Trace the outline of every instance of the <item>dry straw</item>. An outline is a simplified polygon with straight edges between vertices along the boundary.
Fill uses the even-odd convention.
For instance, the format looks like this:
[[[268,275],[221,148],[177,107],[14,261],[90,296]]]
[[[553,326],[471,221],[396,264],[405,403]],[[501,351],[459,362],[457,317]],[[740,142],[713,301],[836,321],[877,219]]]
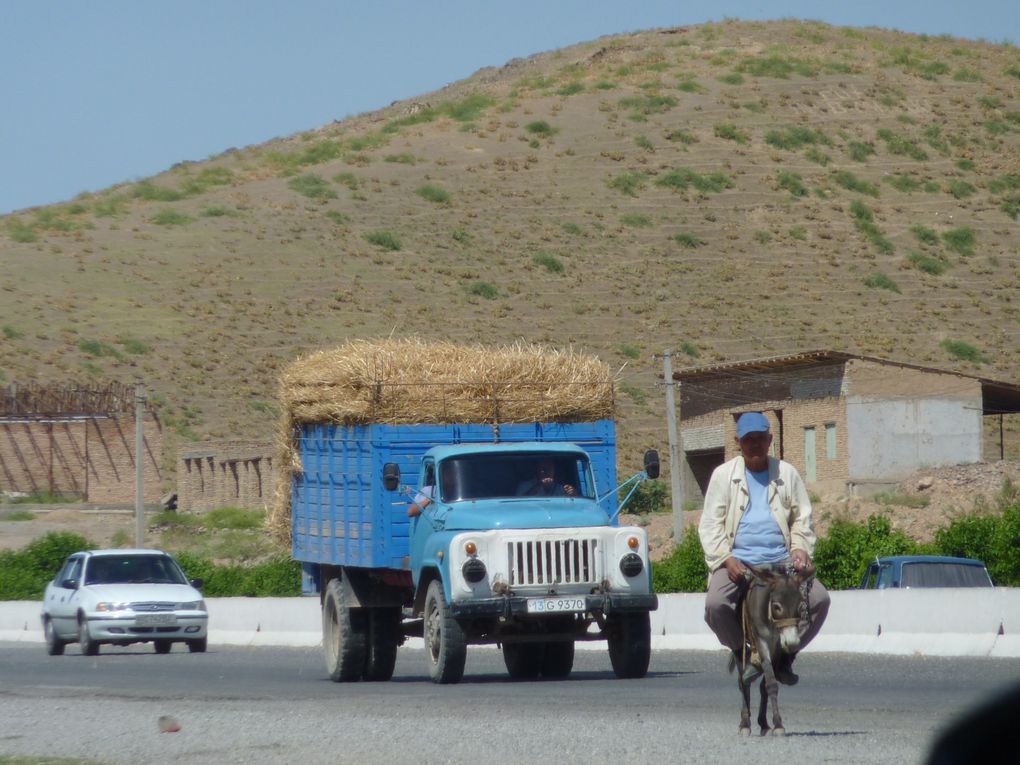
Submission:
[[[611,418],[613,414],[613,378],[608,366],[594,356],[524,343],[494,347],[425,341],[413,339],[355,340],[335,349],[316,352],[291,364],[281,375],[280,399],[282,412],[277,436],[278,466],[275,502],[269,518],[270,530],[282,543],[290,541],[290,489],[293,473],[302,470],[294,442],[295,427],[304,424],[403,424],[565,422]]]

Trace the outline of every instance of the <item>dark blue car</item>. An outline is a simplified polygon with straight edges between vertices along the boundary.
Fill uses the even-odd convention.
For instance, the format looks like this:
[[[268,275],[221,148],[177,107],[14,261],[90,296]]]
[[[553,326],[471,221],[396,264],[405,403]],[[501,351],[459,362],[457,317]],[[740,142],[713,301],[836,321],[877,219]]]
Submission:
[[[993,585],[984,563],[975,559],[940,556],[917,555],[913,556],[894,556],[878,558],[869,565],[859,587],[863,589],[905,588],[916,587],[992,587]]]

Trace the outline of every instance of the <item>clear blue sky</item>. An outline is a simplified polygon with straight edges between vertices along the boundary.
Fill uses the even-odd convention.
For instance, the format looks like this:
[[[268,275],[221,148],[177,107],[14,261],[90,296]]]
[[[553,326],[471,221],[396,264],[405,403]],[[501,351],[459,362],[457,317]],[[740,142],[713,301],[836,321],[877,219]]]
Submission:
[[[302,131],[436,89],[485,67],[609,34],[719,20],[797,18],[853,26],[871,26],[1016,44],[1020,41],[1020,0],[854,0],[840,3],[815,0],[780,0],[695,2],[680,0],[282,0],[177,0],[160,3],[137,0],[0,0],[0,213],[70,200],[77,194],[156,174],[182,160],[201,160],[231,147],[241,147]]]

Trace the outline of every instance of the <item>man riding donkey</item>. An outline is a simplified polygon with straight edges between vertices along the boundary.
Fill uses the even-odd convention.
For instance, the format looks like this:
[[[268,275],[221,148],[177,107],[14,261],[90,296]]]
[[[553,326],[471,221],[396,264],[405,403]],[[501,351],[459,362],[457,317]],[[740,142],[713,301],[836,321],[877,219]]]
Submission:
[[[784,566],[808,580],[807,613],[797,624],[800,635],[799,648],[803,648],[820,631],[831,601],[825,587],[810,575],[814,569],[812,559],[816,538],[812,526],[811,503],[803,481],[793,465],[768,455],[772,440],[768,418],[760,412],[746,412],[736,422],[736,439],[740,454],[714,470],[705,497],[704,511],[699,526],[699,534],[710,576],[705,605],[705,620],[722,644],[739,657],[745,653],[745,639],[740,605],[752,579],[752,566]],[[787,685],[794,685],[799,679],[792,669],[795,653],[780,652],[771,659],[776,680]]]

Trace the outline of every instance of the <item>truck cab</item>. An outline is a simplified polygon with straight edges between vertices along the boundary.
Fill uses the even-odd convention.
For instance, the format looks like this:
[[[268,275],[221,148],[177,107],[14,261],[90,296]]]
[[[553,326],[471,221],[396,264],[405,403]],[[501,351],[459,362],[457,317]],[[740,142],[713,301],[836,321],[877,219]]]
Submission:
[[[510,444],[460,444],[433,447],[422,458],[416,498],[425,507],[411,521],[409,565],[415,590],[413,613],[421,616],[432,678],[440,682],[456,681],[463,672],[464,645],[495,642],[502,646],[507,669],[513,677],[563,677],[571,672],[575,640],[608,640],[613,668],[620,677],[644,676],[650,655],[649,611],[658,605],[651,588],[647,538],[642,528],[617,526],[616,516],[601,503],[588,454],[577,445],[529,442]]]

